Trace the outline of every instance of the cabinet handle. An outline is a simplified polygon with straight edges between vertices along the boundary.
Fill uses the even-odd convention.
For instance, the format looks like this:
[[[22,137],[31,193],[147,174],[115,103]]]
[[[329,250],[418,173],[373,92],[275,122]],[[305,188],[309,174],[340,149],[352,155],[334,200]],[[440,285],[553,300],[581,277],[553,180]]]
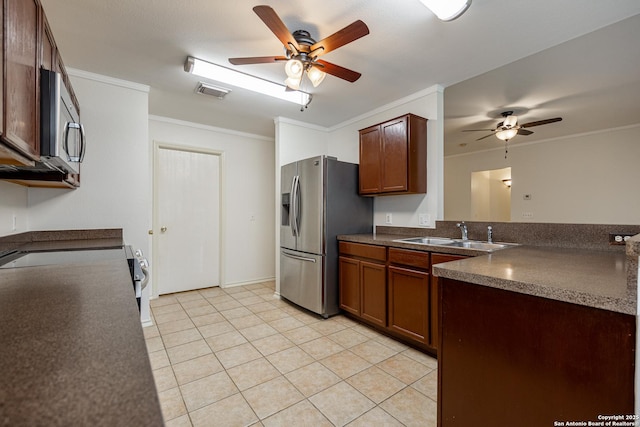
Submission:
[[[160,230],[163,234],[165,232],[167,231],[167,227],[166,226],[162,226]]]

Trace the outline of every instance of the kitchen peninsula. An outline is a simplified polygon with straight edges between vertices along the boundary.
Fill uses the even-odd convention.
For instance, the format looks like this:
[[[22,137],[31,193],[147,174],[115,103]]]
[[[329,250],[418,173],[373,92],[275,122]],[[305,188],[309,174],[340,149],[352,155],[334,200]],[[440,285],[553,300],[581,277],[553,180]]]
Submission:
[[[514,424],[525,426],[553,425],[554,421],[596,421],[599,414],[634,414],[634,394],[639,237],[635,236],[624,246],[609,246],[609,233],[627,227],[624,232],[639,233],[638,226],[606,226],[551,224],[502,224],[493,225],[507,241],[521,243],[520,246],[443,264],[432,265],[432,273],[440,277],[438,287],[440,330],[438,346],[439,372],[438,414],[440,426]],[[377,245],[397,245],[398,236],[378,230],[377,236],[341,236],[342,239]],[[435,230],[422,230],[422,234],[441,237],[457,237],[454,225],[443,221]],[[481,238],[487,225],[470,223],[470,238]],[[412,250],[435,250],[422,248],[413,244]],[[402,232],[415,233],[414,229]]]

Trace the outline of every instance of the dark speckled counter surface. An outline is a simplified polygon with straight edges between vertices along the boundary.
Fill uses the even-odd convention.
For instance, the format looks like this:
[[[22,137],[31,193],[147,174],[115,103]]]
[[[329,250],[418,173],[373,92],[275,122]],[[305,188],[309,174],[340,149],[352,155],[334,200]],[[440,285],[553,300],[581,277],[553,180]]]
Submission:
[[[162,426],[163,422],[127,263],[122,259],[73,264],[15,268],[0,270],[0,425],[15,426]],[[107,242],[79,242],[90,248]],[[71,247],[70,241],[63,241],[57,247]]]
[[[434,265],[434,272],[438,276],[560,301],[627,314],[636,315],[637,287],[631,286],[628,280],[625,254],[610,252],[576,249],[522,246],[467,260]]]
[[[390,234],[377,234],[338,235],[336,239],[343,241],[389,247],[394,247],[422,251],[435,252],[448,254],[472,256],[485,255],[487,252],[479,250],[455,247],[448,246],[444,245],[440,246],[436,245],[419,245],[396,241],[408,237],[404,235]]]
[[[408,236],[409,232],[402,235],[385,233],[338,236],[338,240],[424,251],[473,256],[469,259],[434,265],[433,270],[438,276],[481,285],[627,314],[636,315],[637,306],[638,256],[640,252],[640,234],[627,242],[627,250],[613,250],[601,244],[604,249],[523,245],[490,253],[460,248],[441,246],[426,246],[394,241]],[[421,235],[443,236],[435,230],[426,230]]]

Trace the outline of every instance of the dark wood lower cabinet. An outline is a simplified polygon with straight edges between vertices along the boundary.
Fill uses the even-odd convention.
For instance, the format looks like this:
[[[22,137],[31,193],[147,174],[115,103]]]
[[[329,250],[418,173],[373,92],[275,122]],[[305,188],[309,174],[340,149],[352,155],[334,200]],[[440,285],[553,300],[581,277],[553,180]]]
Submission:
[[[387,295],[386,272],[386,266],[382,264],[360,261],[360,268],[361,298],[361,311],[360,316],[364,319],[379,326],[385,327],[387,324]]]
[[[425,272],[393,266],[388,266],[389,295],[389,329],[423,344],[429,344],[429,274]]]
[[[633,316],[446,279],[440,279],[441,325],[438,378],[438,425],[442,427],[459,426],[503,426],[535,427],[561,425],[554,423],[599,421],[598,415],[630,415],[634,413],[635,342],[636,320]]]
[[[429,345],[437,350],[439,343],[439,313],[438,306],[439,302],[438,287],[438,277],[431,272],[430,303],[430,338]],[[464,256],[436,253],[431,253],[431,269],[437,264],[464,259],[469,257]]]
[[[339,302],[340,308],[352,314],[356,315],[360,315],[360,294],[359,269],[360,261],[351,258],[340,256],[339,259]]]
[[[340,255],[339,260],[339,304],[341,309],[375,326],[386,327],[387,323],[387,294],[386,271],[386,247],[344,242],[339,242]]]
[[[432,276],[432,265],[466,258],[465,256],[434,253],[392,247],[388,248],[379,246],[345,242],[339,242],[340,252],[339,262],[340,270],[340,306],[345,312],[391,336],[430,354],[436,356],[438,344],[438,294],[437,277]]]

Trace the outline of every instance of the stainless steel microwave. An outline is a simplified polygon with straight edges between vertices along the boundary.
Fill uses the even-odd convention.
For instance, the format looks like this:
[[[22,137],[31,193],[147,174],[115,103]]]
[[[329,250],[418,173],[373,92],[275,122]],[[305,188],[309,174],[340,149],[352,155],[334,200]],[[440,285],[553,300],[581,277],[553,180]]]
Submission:
[[[41,130],[40,151],[41,161],[51,168],[67,173],[75,174],[79,173],[79,166],[84,157],[86,145],[86,139],[83,125],[79,122],[79,113],[73,103],[60,73],[48,70],[41,69]]]

